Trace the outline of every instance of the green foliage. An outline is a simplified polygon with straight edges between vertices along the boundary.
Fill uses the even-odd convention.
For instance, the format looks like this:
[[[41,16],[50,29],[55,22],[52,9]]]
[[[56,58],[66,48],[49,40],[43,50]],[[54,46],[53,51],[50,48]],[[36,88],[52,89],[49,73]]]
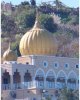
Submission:
[[[14,11],[11,12],[13,13],[8,14],[8,12],[5,12],[5,14],[1,13],[1,26],[2,32],[1,37],[3,38],[2,41],[3,42],[9,37],[11,38],[11,42],[13,42],[12,45],[13,50],[17,53],[18,56],[20,56],[19,47],[19,43],[20,39],[22,36],[20,38],[19,34],[21,33],[23,34],[33,26],[35,22],[35,15],[36,17],[35,8],[36,4],[35,0],[31,0],[31,4],[30,6],[29,2],[25,1],[21,3],[21,4],[14,7]],[[74,11],[75,10],[74,8],[71,12],[71,9],[67,8],[58,8],[57,11],[55,7],[54,9],[52,5],[47,5],[47,7],[48,13],[54,10],[55,14],[59,15],[61,17],[62,23],[60,24],[64,23],[66,23],[62,25],[65,25],[59,28],[59,25],[54,23],[54,21],[50,14],[48,15],[49,14],[40,13],[39,20],[44,27],[45,28],[49,31],[53,33],[54,33],[55,37],[57,37],[57,41],[59,41],[59,45],[60,47],[58,52],[64,56],[65,56],[65,53],[68,57],[67,51],[70,49],[63,51],[62,50],[62,46],[65,45],[66,47],[66,43],[68,43],[69,41],[69,45],[70,45],[69,37],[65,36],[61,36],[61,33],[64,34],[64,33],[69,34],[67,35],[73,37],[73,34],[75,39],[75,36],[79,37],[78,32],[78,27],[74,27],[79,25],[79,18],[78,14],[75,14]],[[74,55],[76,57],[78,57],[78,52],[76,51],[79,51],[75,49],[75,50],[72,55],[71,53],[73,53],[69,51],[71,55],[69,56]],[[46,3],[41,6],[39,6],[37,7],[43,9],[43,13],[46,9]],[[70,27],[67,30],[66,26]],[[58,39],[58,36],[57,35],[60,35]],[[14,35],[15,39],[13,37]],[[42,12],[41,9],[40,11]],[[44,7],[45,5],[45,9]],[[70,30],[71,28],[71,32]]]
[[[9,36],[16,33],[17,31],[17,27],[15,22],[13,18],[12,20],[12,18],[7,16],[3,14],[1,16],[1,25],[2,33],[4,33],[4,36],[8,37],[6,36],[10,37]]]
[[[19,28],[25,29],[30,28],[34,25],[35,19],[35,10],[34,9],[32,10],[26,11],[28,10],[23,11],[19,14],[17,15],[17,19],[16,20],[18,23]]]
[[[23,29],[23,28],[26,29],[30,28],[34,25],[35,21],[35,15],[36,17],[35,10],[31,10],[28,12],[24,12],[23,10],[23,12],[18,15],[20,16],[17,16],[17,19],[19,27]],[[49,31],[53,33],[54,32],[56,32],[57,28],[57,26],[58,25],[54,24],[53,18],[50,16],[46,14],[42,14],[42,12],[39,17],[39,19],[42,25]]]
[[[59,95],[58,100],[79,100],[79,95],[75,95],[79,93],[75,91],[75,93],[73,90],[69,90],[66,88],[63,89],[59,91]]]
[[[79,23],[79,16],[75,15],[69,15],[61,19],[63,21],[61,22],[67,24],[78,25]]]
[[[11,48],[12,46],[12,50],[16,53],[17,56],[21,56],[19,49],[19,43],[18,42],[14,42],[13,44],[12,42]]]
[[[53,33],[54,32],[56,32],[57,28],[57,26],[54,22],[52,17],[46,14],[41,14],[40,17],[40,21],[43,26],[49,31]]]
[[[29,15],[28,13],[25,17],[24,22],[24,28],[30,28],[34,25],[35,21],[35,14],[31,13]]]
[[[51,100],[51,97],[47,97],[46,100]]]
[[[21,2],[21,5],[25,6],[26,5],[30,5],[28,1],[23,1],[25,2]]]
[[[71,21],[68,22],[68,24],[73,24],[74,25],[79,24],[79,16],[75,15],[71,16],[70,15]]]
[[[36,6],[36,1],[35,0],[31,0],[31,4],[32,6]]]
[[[67,23],[72,19],[69,17],[66,18],[63,18],[62,21],[62,23],[66,24]]]

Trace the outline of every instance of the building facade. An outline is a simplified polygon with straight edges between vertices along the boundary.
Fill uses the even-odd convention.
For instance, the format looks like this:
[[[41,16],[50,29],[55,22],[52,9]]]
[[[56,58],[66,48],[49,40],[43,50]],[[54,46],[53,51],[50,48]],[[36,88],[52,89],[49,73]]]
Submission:
[[[79,68],[79,63],[78,58],[61,57],[57,57],[56,54],[58,46],[57,45],[53,38],[52,34],[51,34],[41,26],[38,20],[38,16],[37,16],[35,24],[32,29],[23,36],[20,42],[20,51],[22,56],[21,57],[17,57],[14,52],[10,49],[10,44],[8,50],[4,53],[3,57],[4,61],[2,65],[1,64],[1,69],[2,87],[1,85],[2,91],[2,96],[3,100],[40,100],[44,97],[50,97],[51,99],[52,100],[58,100],[55,98],[55,94],[56,90],[63,89],[61,88],[67,87],[67,89],[69,89],[78,90],[79,84],[79,72],[78,74]]]

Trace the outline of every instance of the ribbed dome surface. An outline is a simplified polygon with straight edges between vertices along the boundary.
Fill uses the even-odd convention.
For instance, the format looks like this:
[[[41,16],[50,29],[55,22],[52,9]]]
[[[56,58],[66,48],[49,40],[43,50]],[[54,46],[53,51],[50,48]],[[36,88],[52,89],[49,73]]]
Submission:
[[[31,30],[26,33],[25,33],[20,42],[20,49],[21,55],[52,55],[56,54],[57,50],[57,45],[54,39],[52,34],[42,27],[39,22],[38,19],[37,19],[34,26]]]
[[[16,61],[17,59],[17,57],[15,53],[11,50],[10,49],[10,45],[9,48],[4,52],[3,56],[3,60],[6,61]]]

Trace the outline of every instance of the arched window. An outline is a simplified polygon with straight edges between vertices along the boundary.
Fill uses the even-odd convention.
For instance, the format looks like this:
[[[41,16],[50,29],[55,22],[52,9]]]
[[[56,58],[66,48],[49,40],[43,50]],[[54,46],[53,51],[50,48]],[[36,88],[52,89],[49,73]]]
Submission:
[[[28,82],[32,81],[32,77],[30,73],[29,74],[28,69],[24,76],[24,82]]]
[[[55,75],[53,71],[49,71],[46,77],[46,81],[48,89],[49,88],[51,88],[55,87]]]
[[[58,72],[57,79],[57,87],[60,88],[64,88],[62,87],[66,86],[66,76],[65,72],[61,70],[61,71]]]
[[[68,84],[68,88],[73,89],[77,88],[76,87],[76,85],[77,75],[75,74],[76,73],[72,71],[72,72],[69,73],[67,82]]]
[[[20,83],[21,81],[21,77],[18,71],[16,69],[16,72],[14,72],[13,79],[13,83]]]
[[[10,76],[8,71],[7,73],[6,69],[2,76],[2,89],[4,89],[5,90],[10,88]]]
[[[15,73],[14,71],[13,80],[14,85],[15,83],[15,88],[19,88],[18,89],[22,87],[20,87],[21,83],[21,77],[19,72],[18,71],[17,69]]]
[[[5,71],[3,74],[2,79],[2,83],[5,84],[9,84],[10,82],[10,77],[9,72]]]
[[[39,70],[36,75],[35,80],[40,81],[44,81],[44,73],[40,70]]]
[[[44,87],[44,71],[40,70],[39,69],[36,73],[35,79],[37,83],[37,86],[40,88]]]

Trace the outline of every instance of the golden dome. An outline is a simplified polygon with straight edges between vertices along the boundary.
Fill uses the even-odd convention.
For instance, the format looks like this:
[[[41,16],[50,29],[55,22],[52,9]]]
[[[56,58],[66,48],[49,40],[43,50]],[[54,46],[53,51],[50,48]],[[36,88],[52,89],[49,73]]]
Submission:
[[[20,42],[19,48],[20,50],[21,55],[52,55],[56,54],[57,50],[57,44],[54,38],[53,37],[52,33],[49,32],[41,26],[38,20],[38,18],[37,16],[35,24],[31,30],[26,33],[25,33]]]
[[[4,52],[3,56],[3,60],[6,61],[16,61],[17,60],[17,56],[16,55],[10,48],[10,44],[9,43],[9,48]]]

